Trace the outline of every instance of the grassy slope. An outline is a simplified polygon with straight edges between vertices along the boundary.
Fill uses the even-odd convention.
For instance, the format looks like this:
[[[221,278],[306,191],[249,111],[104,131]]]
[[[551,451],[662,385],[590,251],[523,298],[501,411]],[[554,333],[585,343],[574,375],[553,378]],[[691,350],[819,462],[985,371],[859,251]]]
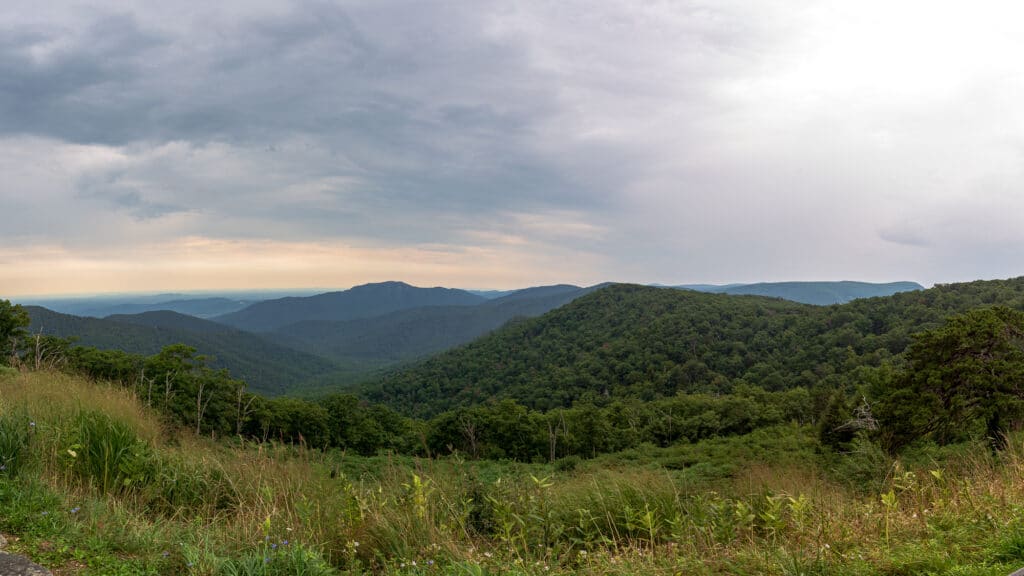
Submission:
[[[915,458],[928,466],[896,466],[878,454],[855,454],[843,462],[824,462],[816,454],[809,429],[786,426],[736,438],[658,450],[650,448],[580,463],[566,462],[554,466],[445,460],[421,461],[387,457],[357,458],[292,449],[216,443],[164,428],[124,391],[53,373],[0,375],[0,448],[9,451],[12,438],[27,438],[19,473],[0,472],[0,530],[12,539],[10,547],[66,574],[320,574],[375,572],[393,574],[919,574],[998,575],[1024,564],[1024,443],[1014,437],[1011,450],[995,460],[970,447],[956,454],[922,453]],[[132,449],[120,452],[115,468],[134,481],[104,484],[82,463],[97,453],[78,442],[84,414],[107,416],[110,429],[129,430]],[[836,481],[828,468],[871,473],[881,487],[861,491]],[[90,446],[113,442],[113,434],[94,436]],[[879,497],[893,490],[887,506]]]

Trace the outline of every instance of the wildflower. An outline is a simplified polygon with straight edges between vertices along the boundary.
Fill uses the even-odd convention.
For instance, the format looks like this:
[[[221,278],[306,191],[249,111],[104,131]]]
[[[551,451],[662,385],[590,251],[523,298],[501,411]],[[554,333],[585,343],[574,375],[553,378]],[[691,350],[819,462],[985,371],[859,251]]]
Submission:
[[[269,557],[265,556],[263,560],[264,565],[265,564],[269,563],[270,559]]]
[[[432,566],[434,565],[434,561],[432,559],[427,561],[427,565]]]
[[[37,425],[36,424],[34,421],[30,421],[29,425],[33,428]]]
[[[490,558],[492,557],[492,553],[490,552],[484,552],[484,556],[488,558]]]
[[[354,541],[353,544],[354,547],[359,547],[360,543],[358,541]]]
[[[264,537],[264,541],[268,541],[270,540],[270,536],[268,535]]]
[[[77,506],[75,507],[73,507],[70,511],[71,514],[75,514],[79,512],[81,508]]]
[[[0,471],[3,471],[7,469],[6,464],[0,464]]]
[[[275,543],[271,543],[270,548],[275,551],[278,545]]]
[[[285,546],[289,545],[289,540],[286,539],[281,542],[281,543],[284,547]]]
[[[162,555],[162,557],[166,558],[169,556],[169,552],[167,551],[163,551],[161,555]]]
[[[48,511],[44,511],[40,514],[43,516],[47,516],[49,514]]]

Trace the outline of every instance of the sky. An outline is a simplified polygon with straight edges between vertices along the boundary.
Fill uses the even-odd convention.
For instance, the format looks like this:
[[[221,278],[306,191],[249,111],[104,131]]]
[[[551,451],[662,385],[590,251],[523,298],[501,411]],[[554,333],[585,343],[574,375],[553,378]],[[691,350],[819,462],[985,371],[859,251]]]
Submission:
[[[1024,62],[1024,4],[1008,1],[689,0],[267,1],[6,0],[0,8],[0,296],[312,287],[339,288],[382,280],[472,288],[512,288],[543,284],[618,281],[673,284],[806,280],[916,281],[929,284],[1024,275]]]

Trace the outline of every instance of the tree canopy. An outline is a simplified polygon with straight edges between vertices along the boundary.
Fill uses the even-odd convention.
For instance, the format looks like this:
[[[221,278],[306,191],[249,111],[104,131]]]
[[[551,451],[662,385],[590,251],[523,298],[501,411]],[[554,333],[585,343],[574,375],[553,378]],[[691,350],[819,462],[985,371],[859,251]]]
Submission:
[[[0,356],[0,364],[6,365],[13,354],[7,354],[25,332],[26,327],[30,324],[30,318],[26,311],[19,305],[13,305],[7,300],[0,300],[0,345],[4,351]]]
[[[882,417],[889,431],[889,441],[896,445],[922,435],[928,435],[940,442],[952,441],[972,431],[981,430],[998,444],[1007,428],[1024,414],[1024,313],[1002,306],[971,310],[949,318],[943,326],[917,334],[907,352],[908,368],[895,383],[892,392],[882,403]]]

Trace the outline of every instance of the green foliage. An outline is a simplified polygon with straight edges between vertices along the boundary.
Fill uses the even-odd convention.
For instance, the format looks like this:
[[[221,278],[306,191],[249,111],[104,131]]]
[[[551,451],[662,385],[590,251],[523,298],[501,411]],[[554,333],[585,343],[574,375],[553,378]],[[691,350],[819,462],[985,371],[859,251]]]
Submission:
[[[143,489],[143,497],[149,507],[155,512],[171,517],[178,515],[213,514],[221,512],[237,510],[240,498],[237,490],[233,483],[219,467],[206,463],[201,465],[179,456],[158,453],[154,455],[152,462],[152,473]]]
[[[842,457],[832,460],[833,465],[832,472],[834,477],[845,484],[863,492],[870,494],[878,493],[886,483],[888,475],[892,468],[893,460],[879,444],[869,438],[867,434],[860,433],[855,436]]]
[[[323,559],[322,555],[300,544],[283,544],[276,542],[271,543],[268,538],[258,548],[237,559],[227,559],[217,572],[218,576],[330,576],[338,573]]]
[[[1017,309],[1024,309],[1024,277],[1012,280],[973,282],[854,301],[849,304],[820,307],[758,297],[709,294],[627,285],[612,285],[582,297],[539,318],[518,322],[461,348],[441,354],[417,366],[391,374],[365,391],[369,398],[386,403],[403,412],[422,417],[507,397],[529,408],[545,411],[590,403],[600,406],[618,399],[650,400],[685,393],[727,393],[743,382],[772,392],[800,387],[827,397],[837,388],[855,389],[891,367],[911,342],[911,334],[939,326],[948,315],[994,303]]]
[[[178,344],[185,344],[206,355],[208,365],[214,369],[228,369],[237,377],[243,379],[254,389],[268,395],[279,395],[319,375],[332,373],[342,368],[338,363],[277,344],[265,338],[209,321],[170,312],[159,312],[102,319],[77,317],[53,312],[44,308],[28,307],[32,320],[32,332],[43,331],[44,335],[66,338],[75,337],[77,345],[98,348],[92,355],[107,354],[137,357],[159,354],[164,348]],[[129,381],[138,378],[138,370],[129,374]],[[124,379],[119,373],[117,379]]]
[[[70,444],[65,451],[68,465],[79,477],[92,483],[102,492],[114,493],[132,490],[149,482],[153,473],[152,456],[149,446],[139,438],[131,427],[102,413],[86,411],[80,411],[71,424]]]
[[[9,300],[0,299],[0,365],[7,365],[12,347],[25,333],[31,321],[28,314],[21,305],[12,305]]]
[[[15,477],[22,469],[28,456],[35,426],[35,424],[24,409],[5,409],[0,414],[0,477]]]
[[[1024,313],[1005,307],[992,307],[973,310],[949,318],[942,327],[916,334],[907,354],[909,366],[880,407],[880,417],[887,428],[887,440],[891,446],[900,446],[920,436],[928,435],[941,443],[962,439],[966,433],[980,429],[992,440],[1001,443],[1008,427],[1019,422],[1024,414]]]
[[[836,390],[833,394],[825,411],[819,419],[818,425],[819,431],[819,440],[823,446],[836,450],[843,450],[853,438],[856,431],[850,424],[852,416],[844,392]]]

